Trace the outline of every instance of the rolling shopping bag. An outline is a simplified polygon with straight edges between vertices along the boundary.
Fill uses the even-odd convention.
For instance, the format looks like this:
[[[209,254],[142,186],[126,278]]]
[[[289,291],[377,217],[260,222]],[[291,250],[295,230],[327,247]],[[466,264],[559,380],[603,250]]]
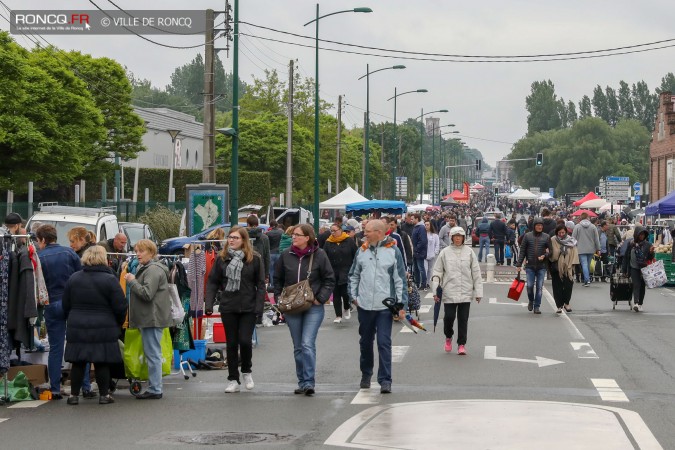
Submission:
[[[510,287],[508,292],[507,297],[515,301],[518,301],[523,291],[525,286],[525,282],[520,278],[520,274],[518,274],[512,283]]]
[[[125,334],[123,360],[124,360],[126,376],[131,379],[148,380],[148,368],[143,349],[142,339],[140,330],[129,328]],[[171,372],[171,364],[173,353],[171,336],[168,328],[164,328],[161,342],[162,356],[162,375],[169,375]]]

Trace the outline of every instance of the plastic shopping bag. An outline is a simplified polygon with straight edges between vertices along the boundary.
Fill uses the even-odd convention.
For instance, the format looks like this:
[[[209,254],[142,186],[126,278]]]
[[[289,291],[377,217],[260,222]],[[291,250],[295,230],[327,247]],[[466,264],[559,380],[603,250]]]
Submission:
[[[641,269],[640,269],[647,288],[654,288],[662,286],[668,281],[664,266],[663,261],[659,260],[655,262]]]
[[[507,259],[511,259],[512,257],[512,253],[511,246],[507,244],[505,247],[505,258]]]
[[[124,353],[125,375],[129,378],[140,380],[147,380],[149,376],[147,363],[143,349],[143,344],[140,330],[130,328],[125,332]],[[162,357],[162,375],[169,375],[171,372],[171,363],[173,354],[171,336],[168,328],[164,328],[161,341]]]

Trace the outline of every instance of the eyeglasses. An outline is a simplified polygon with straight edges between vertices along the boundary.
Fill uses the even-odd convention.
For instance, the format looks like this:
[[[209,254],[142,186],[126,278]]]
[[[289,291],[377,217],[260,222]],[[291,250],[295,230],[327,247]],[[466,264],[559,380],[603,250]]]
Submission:
[[[293,232],[292,237],[306,237],[306,235],[302,234],[298,234],[294,233]]]
[[[239,240],[242,238],[239,236],[231,235],[233,236],[227,236],[227,239],[230,240]]]
[[[339,229],[333,229],[330,231],[334,233],[336,232],[340,232],[343,230]]]

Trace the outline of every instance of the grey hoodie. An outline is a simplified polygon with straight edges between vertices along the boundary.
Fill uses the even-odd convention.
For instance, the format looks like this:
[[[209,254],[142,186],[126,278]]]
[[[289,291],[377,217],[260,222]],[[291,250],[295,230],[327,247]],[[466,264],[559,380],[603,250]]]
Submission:
[[[600,242],[597,227],[593,226],[590,221],[586,219],[577,224],[574,229],[572,235],[578,241],[577,248],[579,254],[592,254],[600,250]]]

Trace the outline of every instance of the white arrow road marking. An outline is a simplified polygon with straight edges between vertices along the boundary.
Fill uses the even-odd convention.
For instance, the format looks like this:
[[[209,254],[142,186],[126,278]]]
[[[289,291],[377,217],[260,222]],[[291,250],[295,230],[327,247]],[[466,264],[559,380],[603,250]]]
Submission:
[[[508,303],[506,302],[499,302],[498,303],[497,298],[489,298],[489,303],[491,304],[506,305],[510,305],[523,307],[527,307],[527,303],[519,302],[515,302],[513,301]]]
[[[5,421],[10,420],[6,418],[0,418],[0,423],[4,422]]]
[[[419,313],[421,314],[424,313],[428,313],[430,310],[432,306],[433,305],[421,305],[419,309]]]
[[[393,363],[402,362],[403,359],[409,348],[409,346],[392,346],[392,361]]]
[[[536,359],[532,360],[527,359],[504,357],[497,357],[497,350],[496,346],[485,346],[484,359],[502,360],[505,361],[522,362],[536,364],[541,368],[542,367],[565,363],[563,361],[559,361],[551,359],[535,356]]]
[[[614,379],[591,379],[602,400],[606,401],[623,402],[629,402],[629,400],[620,388],[617,383]]]
[[[413,330],[403,325],[400,331],[402,333],[413,333]]]
[[[596,353],[588,343],[584,342],[570,342],[573,349],[577,354],[578,358],[595,359],[600,359]]]

